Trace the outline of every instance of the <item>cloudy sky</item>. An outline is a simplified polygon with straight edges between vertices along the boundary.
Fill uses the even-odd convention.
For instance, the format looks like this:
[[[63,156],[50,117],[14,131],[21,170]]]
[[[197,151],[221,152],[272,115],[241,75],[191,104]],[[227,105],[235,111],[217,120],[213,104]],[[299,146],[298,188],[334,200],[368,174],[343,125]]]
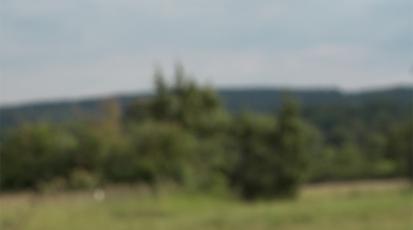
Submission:
[[[236,86],[336,87],[346,90],[382,87],[413,83],[413,1],[409,0],[271,0],[111,0],[0,0],[0,104],[7,104],[52,99],[73,98],[150,90],[154,65],[162,65],[166,73],[172,72],[174,64],[179,61],[201,82],[225,87]]]

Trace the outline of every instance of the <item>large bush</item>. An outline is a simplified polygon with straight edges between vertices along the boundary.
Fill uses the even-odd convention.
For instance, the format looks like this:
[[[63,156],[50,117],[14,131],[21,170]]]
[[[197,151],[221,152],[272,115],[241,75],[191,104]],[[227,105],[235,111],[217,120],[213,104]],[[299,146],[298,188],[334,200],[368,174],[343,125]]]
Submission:
[[[126,152],[120,153],[115,153],[110,156],[106,166],[107,173],[110,178],[114,180],[125,181],[140,181],[155,184],[164,181],[171,181],[182,184],[187,183],[191,167],[196,148],[196,142],[195,138],[178,126],[170,123],[164,123],[146,122],[144,123],[135,125],[129,128],[129,148]]]
[[[0,157],[1,163],[0,171],[1,181],[1,185],[3,189],[31,188],[36,188],[41,183],[56,177],[69,175],[68,174],[73,163],[71,155],[77,144],[73,136],[60,129],[44,124],[37,124],[39,125],[24,126],[13,131],[4,141],[1,146],[1,153]]]

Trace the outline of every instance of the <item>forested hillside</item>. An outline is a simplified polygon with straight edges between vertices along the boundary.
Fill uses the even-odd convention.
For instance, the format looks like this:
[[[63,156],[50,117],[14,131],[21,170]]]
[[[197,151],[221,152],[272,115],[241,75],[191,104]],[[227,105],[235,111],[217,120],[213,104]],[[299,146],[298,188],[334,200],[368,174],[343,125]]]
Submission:
[[[132,96],[75,102],[44,104],[2,109],[1,168],[1,188],[6,190],[23,189],[34,189],[41,190],[90,188],[112,183],[141,183],[149,185],[155,192],[160,185],[171,183],[187,189],[204,191],[228,190],[246,199],[294,196],[303,182],[310,182],[401,177],[413,177],[413,152],[411,142],[413,138],[412,88],[405,88],[349,94],[331,90],[273,90],[253,89],[216,91],[208,86],[200,86],[182,71],[177,71],[173,84],[165,83],[162,73],[155,74],[155,91],[153,95]]]
[[[347,93],[334,89],[287,89],[265,88],[243,89],[222,89],[217,91],[224,104],[228,110],[234,113],[245,111],[249,111],[261,113],[272,113],[277,111],[281,104],[283,95],[288,94],[293,96],[299,101],[304,113],[304,117],[322,126],[328,126],[328,123],[335,121],[339,116],[357,118],[368,120],[379,113],[382,116],[386,116],[390,119],[398,120],[400,118],[405,118],[412,115],[413,111],[413,87],[399,87],[389,89],[365,91],[354,93]],[[95,98],[76,101],[63,101],[27,104],[21,105],[0,107],[0,130],[4,130],[22,123],[38,121],[55,122],[60,122],[75,119],[93,119],[99,117],[102,113],[102,103],[108,98]],[[137,94],[135,95],[128,95],[114,96],[123,110],[129,106],[134,100],[145,101],[151,97],[151,94]]]

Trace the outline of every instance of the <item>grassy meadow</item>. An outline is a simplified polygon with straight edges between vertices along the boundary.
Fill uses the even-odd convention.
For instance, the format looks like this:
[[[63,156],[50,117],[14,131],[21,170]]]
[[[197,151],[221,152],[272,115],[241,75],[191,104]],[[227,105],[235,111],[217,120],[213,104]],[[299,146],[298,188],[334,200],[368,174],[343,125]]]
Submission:
[[[0,230],[45,230],[74,229],[78,230],[87,229],[166,229],[170,230],[201,229],[294,229],[317,230],[321,229],[348,230],[366,229],[379,230],[413,229],[413,191],[405,181],[375,181],[344,183],[334,183],[306,186],[296,200],[276,200],[272,201],[244,202],[233,198],[181,193],[177,192],[160,192],[159,196],[154,196],[140,188],[111,187],[105,190],[105,200],[98,201],[93,198],[92,192],[67,192],[59,194],[39,194],[25,193],[0,195]]]

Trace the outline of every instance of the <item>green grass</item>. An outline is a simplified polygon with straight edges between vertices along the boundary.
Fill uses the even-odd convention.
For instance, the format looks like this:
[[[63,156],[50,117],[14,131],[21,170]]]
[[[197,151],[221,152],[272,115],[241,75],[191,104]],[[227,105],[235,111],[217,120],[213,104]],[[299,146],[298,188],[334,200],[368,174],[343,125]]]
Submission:
[[[346,230],[369,229],[376,230],[385,229],[393,230],[413,229],[413,192],[405,182],[397,181],[371,182],[309,186],[305,187],[297,200],[283,200],[252,202],[248,203],[233,199],[191,194],[187,195],[175,192],[154,197],[132,188],[127,189],[113,188],[108,190],[106,199],[101,202],[95,201],[90,193],[86,192],[49,195],[36,195],[28,193],[16,194],[4,194],[0,196],[0,229],[22,230],[97,229],[169,229],[173,230],[200,229],[294,229],[317,230],[321,229]]]

